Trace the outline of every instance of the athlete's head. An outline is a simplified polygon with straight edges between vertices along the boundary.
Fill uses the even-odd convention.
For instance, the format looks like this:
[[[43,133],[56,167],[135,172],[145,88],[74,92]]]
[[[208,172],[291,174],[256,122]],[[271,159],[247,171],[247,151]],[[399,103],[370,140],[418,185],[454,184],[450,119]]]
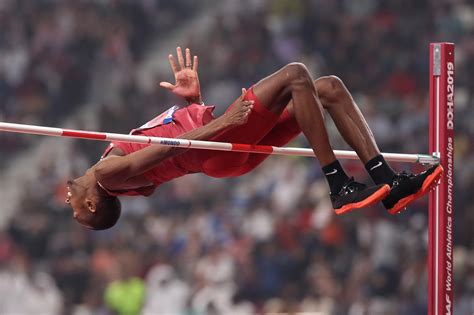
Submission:
[[[97,183],[95,176],[87,172],[85,175],[74,180],[68,181],[68,191],[66,203],[70,204],[73,209],[73,217],[82,225],[90,229],[97,230],[107,229],[115,225],[119,218],[121,213],[121,205],[119,200],[117,197],[108,195]]]

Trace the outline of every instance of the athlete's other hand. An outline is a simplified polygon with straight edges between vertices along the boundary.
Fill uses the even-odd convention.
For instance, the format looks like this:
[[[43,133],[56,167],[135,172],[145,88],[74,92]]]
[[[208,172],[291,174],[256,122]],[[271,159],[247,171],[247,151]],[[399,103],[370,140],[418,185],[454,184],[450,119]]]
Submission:
[[[254,101],[243,100],[247,91],[243,87],[242,94],[232,105],[231,109],[227,111],[224,115],[226,124],[229,126],[233,126],[242,125],[246,123],[248,119],[249,114],[250,114],[254,104]]]
[[[179,67],[176,63],[175,57],[171,54],[168,57],[176,82],[175,84],[168,82],[160,82],[160,86],[169,90],[173,93],[184,98],[189,102],[200,103],[202,102],[201,97],[200,87],[197,70],[198,66],[198,57],[194,56],[192,61],[191,56],[190,49],[186,47],[185,54],[185,60],[180,46],[176,49]]]

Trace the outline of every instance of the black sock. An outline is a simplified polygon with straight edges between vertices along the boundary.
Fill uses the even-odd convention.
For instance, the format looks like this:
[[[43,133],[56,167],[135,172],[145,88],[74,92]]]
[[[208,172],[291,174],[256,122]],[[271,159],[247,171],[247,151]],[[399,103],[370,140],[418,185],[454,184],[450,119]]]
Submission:
[[[378,155],[366,163],[365,167],[371,177],[376,184],[391,184],[393,177],[395,173],[391,167],[387,163],[382,155]]]
[[[328,182],[330,188],[331,194],[337,194],[341,189],[348,178],[347,174],[346,174],[338,160],[335,160],[335,161],[323,167],[322,168]]]

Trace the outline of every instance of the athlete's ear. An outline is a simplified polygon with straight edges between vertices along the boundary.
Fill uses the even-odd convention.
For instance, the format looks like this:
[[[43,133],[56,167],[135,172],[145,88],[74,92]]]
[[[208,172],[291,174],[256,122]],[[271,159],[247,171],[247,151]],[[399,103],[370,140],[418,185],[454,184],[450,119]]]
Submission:
[[[90,199],[88,197],[85,201],[89,211],[93,213],[97,212],[96,211],[96,203]]]

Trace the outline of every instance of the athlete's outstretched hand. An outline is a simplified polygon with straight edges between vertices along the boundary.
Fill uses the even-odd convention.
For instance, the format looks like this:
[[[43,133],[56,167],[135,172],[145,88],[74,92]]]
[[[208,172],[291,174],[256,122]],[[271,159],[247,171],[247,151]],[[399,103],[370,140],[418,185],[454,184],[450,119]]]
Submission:
[[[250,101],[244,99],[246,91],[243,87],[242,94],[233,104],[230,110],[227,111],[223,116],[227,125],[232,126],[242,125],[246,123],[249,115],[253,107],[254,101],[250,100]]]
[[[198,58],[196,55],[191,61],[191,51],[186,47],[186,64],[180,47],[176,47],[176,54],[178,57],[178,66],[174,57],[171,53],[168,57],[174,76],[176,83],[172,84],[169,82],[160,82],[160,86],[165,88],[177,95],[184,98],[189,102],[197,103],[201,103],[201,89],[199,85],[199,80],[197,71],[198,65]]]

